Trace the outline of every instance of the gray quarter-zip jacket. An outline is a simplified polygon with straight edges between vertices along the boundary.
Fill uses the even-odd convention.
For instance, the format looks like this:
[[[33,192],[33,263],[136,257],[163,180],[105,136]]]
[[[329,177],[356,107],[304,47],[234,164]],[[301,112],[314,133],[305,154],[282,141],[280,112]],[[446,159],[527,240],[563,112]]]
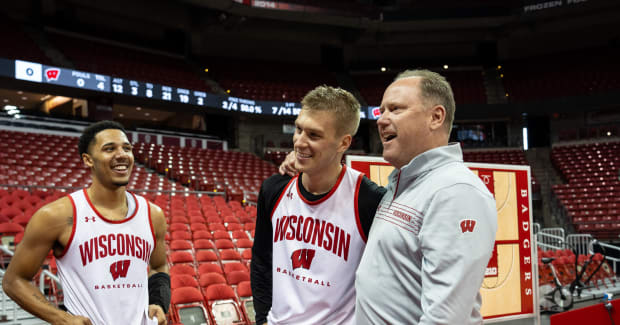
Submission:
[[[356,274],[356,324],[444,324],[448,325],[465,324],[482,324],[482,318],[480,313],[481,299],[479,291],[484,278],[485,270],[493,250],[497,226],[496,204],[492,195],[478,177],[464,165],[459,144],[451,144],[430,150],[419,155],[403,168],[394,170],[390,176],[387,190],[377,210],[369,235],[365,251]]]

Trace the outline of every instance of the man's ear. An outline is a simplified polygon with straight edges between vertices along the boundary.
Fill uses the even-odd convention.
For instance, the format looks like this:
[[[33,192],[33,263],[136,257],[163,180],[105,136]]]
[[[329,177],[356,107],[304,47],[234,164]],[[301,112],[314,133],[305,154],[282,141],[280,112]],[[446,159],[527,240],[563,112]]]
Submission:
[[[83,163],[88,167],[90,168],[93,167],[94,163],[91,156],[87,153],[83,153],[82,156]]]
[[[338,147],[338,152],[340,153],[344,153],[350,146],[352,142],[352,136],[348,134],[346,134],[341,138],[340,143]]]
[[[430,115],[430,126],[431,130],[435,130],[445,127],[443,126],[446,116],[446,110],[444,106],[442,105],[436,105],[429,110],[431,110]]]

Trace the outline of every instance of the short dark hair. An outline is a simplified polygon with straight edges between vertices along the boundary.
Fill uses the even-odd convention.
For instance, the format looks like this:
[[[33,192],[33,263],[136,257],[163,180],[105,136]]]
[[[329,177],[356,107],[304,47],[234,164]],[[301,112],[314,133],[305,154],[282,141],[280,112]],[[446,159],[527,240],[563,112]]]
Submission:
[[[78,147],[80,158],[84,153],[88,153],[88,149],[90,145],[93,141],[98,133],[104,130],[109,129],[116,129],[121,130],[127,137],[127,134],[124,128],[120,123],[107,120],[97,122],[92,124],[83,130],[82,134],[79,139]]]

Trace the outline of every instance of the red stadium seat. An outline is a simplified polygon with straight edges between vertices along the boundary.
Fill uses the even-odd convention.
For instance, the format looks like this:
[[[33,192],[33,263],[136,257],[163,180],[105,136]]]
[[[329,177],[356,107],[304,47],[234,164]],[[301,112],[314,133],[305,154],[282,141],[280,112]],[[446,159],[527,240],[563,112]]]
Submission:
[[[171,239],[174,240],[190,240],[192,239],[192,235],[187,231],[175,231],[171,233]]]
[[[213,232],[213,238],[217,240],[222,239],[226,239],[231,240],[230,234],[226,231],[220,230]]]
[[[240,271],[249,272],[248,268],[243,264],[239,262],[231,262],[233,263],[229,263],[223,264],[224,272],[224,274],[228,274],[235,271]]]
[[[236,301],[236,297],[233,289],[226,284],[213,284],[208,287],[206,291],[206,296],[212,316],[216,324],[228,324],[239,323],[244,321],[242,314]]]
[[[253,244],[253,241],[249,239],[240,239],[236,241],[236,245],[237,249],[241,250],[244,249],[252,248]]]
[[[203,223],[193,223],[191,224],[190,225],[190,229],[192,232],[201,231],[208,231],[208,230],[207,226]]]
[[[194,288],[198,287],[198,283],[195,278],[190,275],[184,274],[180,274],[182,275],[177,275],[171,276],[171,289],[174,290],[183,287],[194,287]]]
[[[215,244],[216,248],[220,250],[225,249],[234,249],[235,247],[233,243],[230,239],[219,239],[215,241]]]
[[[217,255],[213,251],[205,250],[200,250],[196,252],[196,258],[198,262],[214,262],[218,261]]]
[[[199,272],[199,274],[212,273],[218,273],[223,275],[224,273],[222,269],[219,264],[215,263],[201,263],[198,268]]]
[[[192,249],[192,245],[190,241],[184,240],[172,240],[169,246],[171,250],[190,250]]]
[[[171,302],[176,313],[175,319],[184,324],[208,324],[210,323],[208,314],[204,306],[204,297],[198,289],[194,287],[182,287],[172,291],[171,296]],[[190,320],[194,320],[191,323]]]
[[[209,231],[203,230],[200,230],[193,232],[193,238],[194,240],[203,239],[211,239],[212,237],[211,233]]]
[[[229,273],[226,273],[226,281],[227,281],[229,285],[236,285],[241,282],[244,281],[250,281],[250,276],[249,272],[245,271],[233,271]]]
[[[204,273],[200,275],[199,282],[200,287],[206,290],[210,285],[217,284],[227,284],[226,280],[222,274],[212,272],[210,273]]]
[[[220,258],[222,262],[223,263],[227,263],[232,261],[237,262],[241,260],[241,256],[239,252],[235,250],[231,249],[225,249],[219,251]]]
[[[194,241],[194,248],[197,250],[215,250],[215,246],[214,245],[210,240],[206,239],[199,239]]]
[[[168,231],[170,232],[181,231],[187,231],[188,229],[187,224],[183,223],[173,223],[168,227]]]
[[[193,256],[190,252],[184,251],[173,251],[170,255],[170,261],[174,264],[185,264],[189,263],[193,264],[194,260]]]
[[[250,324],[255,324],[255,312],[253,303],[253,299],[250,281],[241,281],[237,286],[237,294],[245,317]]]
[[[196,272],[193,266],[186,264],[178,264],[170,266],[170,271],[169,271],[171,276],[176,275],[182,275],[184,274],[196,277]]]

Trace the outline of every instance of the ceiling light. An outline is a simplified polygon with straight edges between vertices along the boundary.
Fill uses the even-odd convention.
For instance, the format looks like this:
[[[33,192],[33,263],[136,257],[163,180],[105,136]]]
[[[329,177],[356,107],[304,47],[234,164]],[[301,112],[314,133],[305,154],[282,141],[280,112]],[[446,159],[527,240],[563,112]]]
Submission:
[[[607,136],[611,136],[611,132],[609,131],[605,134],[607,134]]]
[[[26,100],[29,99],[25,96],[21,97],[22,100]]]
[[[23,91],[17,91],[17,94],[21,95],[22,93],[23,95]]]
[[[382,67],[379,69],[383,72],[385,72],[387,70],[386,67]]]
[[[500,74],[500,78],[503,78],[504,76],[504,74]]]
[[[144,114],[145,116],[149,116],[151,114],[149,112],[145,112]]]
[[[207,68],[204,69],[205,72],[209,72],[209,69]]]
[[[20,111],[17,109],[12,109],[14,110],[9,110],[7,113],[7,114],[12,115],[18,114]]]
[[[154,121],[155,121],[159,120],[156,118],[151,119]]]
[[[5,103],[8,103],[10,101],[7,99],[3,99],[4,104]]]
[[[17,107],[13,105],[5,105],[4,108],[4,110],[12,110],[17,109]]]
[[[21,115],[17,114],[13,116],[15,119],[20,119],[21,117]]]
[[[123,117],[125,115],[123,113],[119,113],[118,115],[119,117]]]
[[[230,89],[229,89],[225,91],[228,93],[230,93]]]
[[[444,66],[443,64],[443,69],[446,70],[450,67],[446,64]]]
[[[497,66],[497,70],[499,70],[503,68],[501,67],[503,66],[499,65]]]
[[[142,108],[138,106],[138,107],[135,108],[137,109],[135,110],[140,111]]]

